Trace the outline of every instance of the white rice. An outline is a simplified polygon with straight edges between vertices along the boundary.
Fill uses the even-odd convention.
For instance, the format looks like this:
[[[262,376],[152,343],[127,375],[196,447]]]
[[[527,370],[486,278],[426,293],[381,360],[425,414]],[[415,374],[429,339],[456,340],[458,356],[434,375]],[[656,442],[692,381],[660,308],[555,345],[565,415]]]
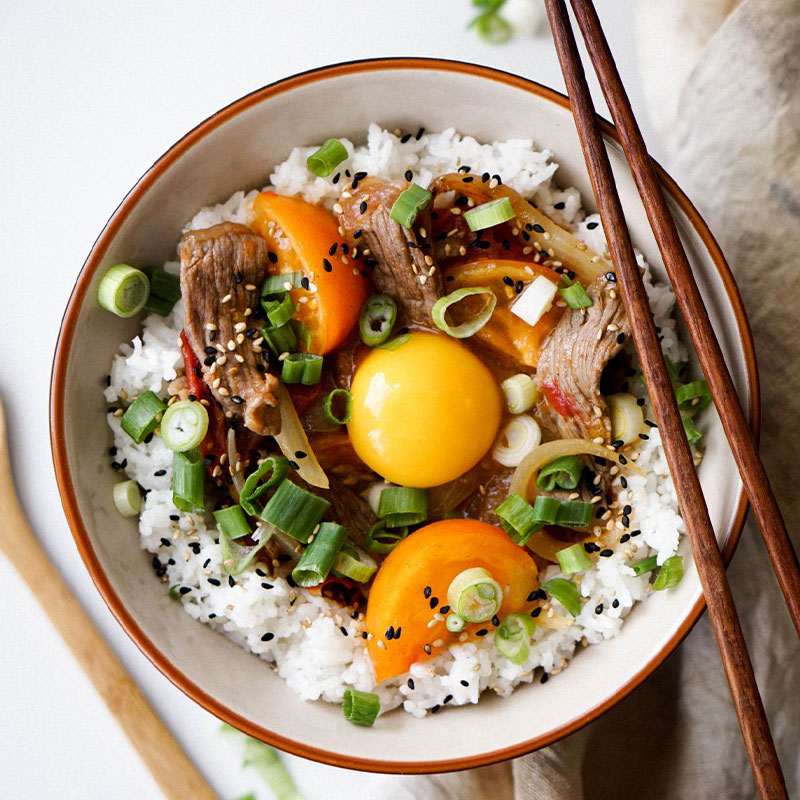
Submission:
[[[586,602],[574,623],[557,601],[551,603],[556,616],[568,623],[559,630],[538,626],[528,660],[517,667],[496,652],[491,636],[451,647],[433,659],[411,666],[412,690],[406,674],[377,688],[362,637],[363,621],[353,619],[336,604],[251,569],[231,583],[222,568],[216,529],[211,516],[178,512],[172,504],[172,454],[157,435],[147,444],[136,445],[120,428],[119,418],[109,413],[119,463],[125,463],[125,472],[147,490],[139,525],[142,547],[154,555],[154,565],[162,574],[163,588],[182,586],[180,600],[189,615],[208,624],[277,667],[277,671],[302,698],[341,702],[346,686],[379,692],[383,711],[401,705],[417,717],[442,704],[449,694],[451,706],[477,702],[486,687],[506,696],[521,682],[531,682],[537,669],[553,676],[564,668],[579,644],[595,644],[619,634],[623,621],[635,603],[648,597],[649,576],[635,577],[625,562],[656,555],[659,563],[674,554],[685,531],[656,427],[638,447],[638,463],[647,477],[629,474],[627,490],[616,484],[620,506],[632,505],[631,529],[641,531],[583,573],[579,588]],[[402,142],[396,135],[371,124],[363,147],[343,140],[350,156],[340,167],[399,180],[411,168],[416,182],[426,186],[433,176],[470,164],[473,173],[495,174],[558,221],[570,226],[597,253],[607,252],[598,215],[585,216],[577,190],[559,188],[551,181],[557,169],[549,151],[535,149],[531,139],[482,144],[451,129]],[[148,388],[165,397],[167,384],[182,364],[177,338],[183,325],[183,309],[180,301],[167,319],[151,313],[144,319],[142,334],[123,346],[113,362],[105,398],[110,403],[132,398]],[[339,194],[331,179],[313,177],[304,164],[312,148],[296,148],[271,176],[272,188],[332,207]],[[672,312],[675,300],[670,287],[654,282],[645,261],[639,256],[653,313],[662,333],[664,350],[677,364],[686,360],[686,351],[677,334]],[[255,192],[239,192],[222,204],[201,209],[185,227],[202,228],[227,220],[247,223]],[[546,569],[542,581],[560,575],[557,565]],[[170,261],[164,268],[176,273],[179,264]]]

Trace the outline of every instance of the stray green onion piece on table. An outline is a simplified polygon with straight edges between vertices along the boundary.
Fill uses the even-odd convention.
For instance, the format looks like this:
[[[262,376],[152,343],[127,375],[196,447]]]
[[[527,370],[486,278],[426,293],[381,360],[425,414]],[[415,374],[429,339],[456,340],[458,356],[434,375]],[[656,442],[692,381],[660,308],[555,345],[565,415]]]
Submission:
[[[127,409],[121,419],[121,428],[132,438],[135,443],[140,444],[149,435],[153,433],[161,420],[161,416],[167,407],[164,403],[154,392],[147,390],[139,395]]]
[[[328,177],[338,165],[348,158],[348,152],[344,145],[337,139],[332,138],[325,141],[322,146],[307,158],[307,166],[310,171],[319,177]]]
[[[510,199],[506,197],[500,197],[472,208],[465,212],[463,216],[471,231],[480,231],[514,219],[516,215]]]
[[[98,289],[98,301],[103,308],[120,317],[125,318],[132,317],[144,307],[150,292],[150,285],[147,277],[144,272],[126,264],[120,264],[110,267],[101,280]]]
[[[432,196],[431,192],[413,182],[408,188],[401,192],[390,209],[390,217],[406,229],[411,229],[419,213],[427,207],[431,200]]]
[[[454,338],[463,339],[472,336],[484,327],[491,317],[497,303],[497,296],[487,287],[462,287],[445,296],[438,299],[432,307],[432,318],[438,328]],[[476,312],[466,314],[463,322],[454,326],[449,323],[446,318],[447,312],[458,303],[469,297],[482,295],[486,297],[485,304]]]
[[[364,726],[372,726],[380,711],[380,700],[377,694],[357,690],[349,687],[344,690],[343,705],[343,712],[346,720]]]

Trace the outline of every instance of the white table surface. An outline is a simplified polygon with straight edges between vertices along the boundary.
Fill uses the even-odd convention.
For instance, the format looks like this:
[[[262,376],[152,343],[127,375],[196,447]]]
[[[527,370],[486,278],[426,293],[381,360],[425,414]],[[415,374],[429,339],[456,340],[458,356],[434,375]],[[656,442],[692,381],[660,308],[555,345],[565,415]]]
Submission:
[[[468,0],[407,0],[403,2],[294,0],[131,2],[5,0],[0,28],[0,216],[3,232],[0,262],[0,391],[7,409],[14,472],[24,508],[53,561],[162,717],[223,798],[236,798],[254,789],[259,799],[271,797],[254,773],[240,769],[239,745],[219,733],[219,722],[173,687],[141,654],[110,615],[83,568],[64,518],[52,469],[48,433],[48,395],[51,361],[61,317],[78,271],[107,218],[145,169],[182,134],[226,103],[269,82],[315,66],[364,57],[402,55],[435,56],[487,63],[562,89],[563,83],[549,36],[525,37],[501,47],[481,43],[465,26],[472,13]],[[10,798],[149,800],[163,795],[13,569],[0,555],[0,795]],[[287,757],[289,767],[308,798],[379,797],[381,779]],[[631,33],[631,0],[600,0],[598,5],[632,99],[646,126]]]

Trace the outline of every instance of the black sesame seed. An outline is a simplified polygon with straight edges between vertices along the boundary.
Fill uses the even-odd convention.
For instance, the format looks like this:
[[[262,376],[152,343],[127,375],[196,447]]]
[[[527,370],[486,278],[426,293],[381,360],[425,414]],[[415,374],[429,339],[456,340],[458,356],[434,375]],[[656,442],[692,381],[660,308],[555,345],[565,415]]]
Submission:
[[[462,679],[460,682],[462,686],[467,687],[469,687],[469,682],[466,680]]]
[[[409,182],[411,182],[413,178],[413,173],[410,169],[406,171],[404,175],[405,179]]]
[[[592,542],[585,542],[584,547],[587,553],[599,552],[600,548],[596,543]]]
[[[448,703],[453,699],[453,694],[449,694],[443,699],[442,704],[444,705]]]
[[[409,678],[407,681],[407,685],[409,689],[414,690],[415,688],[415,684],[413,678]]]
[[[278,555],[278,561],[282,563],[287,563],[285,562],[291,561],[291,556],[286,553],[282,553]]]
[[[599,555],[602,557],[611,557],[613,554],[613,550],[609,549],[604,549],[600,551]]]
[[[337,247],[337,243],[333,243],[335,244],[332,244],[328,251],[328,254],[332,256],[336,253]]]
[[[603,506],[598,506],[596,510],[596,517],[602,517],[605,513],[607,509]]]
[[[392,640],[394,637],[394,630],[393,626],[389,626],[386,630],[384,635],[386,640]]]
[[[507,276],[503,276],[503,282],[507,285],[513,287],[514,285],[514,280],[510,277],[506,275]]]
[[[342,242],[341,248],[342,252],[346,255],[348,255],[350,250],[349,246],[346,242]]]
[[[533,227],[533,230],[538,233],[544,233],[545,229],[540,225],[536,223]]]
[[[354,231],[352,235],[353,239],[359,239],[362,235],[362,229],[358,229]]]
[[[432,597],[431,597],[429,602],[430,606],[431,609],[435,609],[436,607],[439,603],[439,601],[438,597],[434,596]]]
[[[218,579],[214,578],[208,578],[208,583],[209,583],[215,586],[219,586],[222,584],[221,583]]]
[[[643,440],[649,440],[649,435],[644,433],[640,433],[639,435],[638,433],[639,438]]]
[[[599,223],[595,222],[589,222],[591,223],[587,223],[587,229],[592,230],[597,228]]]
[[[430,586],[426,586],[423,591],[423,593],[426,599],[431,597],[432,591],[431,587]]]
[[[201,549],[201,545],[197,542],[192,542],[188,545],[195,555],[199,555]]]
[[[563,210],[565,207],[565,202],[561,201],[562,202],[555,203],[553,207],[558,210]]]
[[[605,275],[606,280],[609,282],[616,283],[617,280],[616,275],[613,271],[608,271]]]
[[[178,591],[181,595],[185,595],[191,591],[191,587],[187,586],[181,586]]]
[[[484,636],[488,634],[488,629],[482,628],[475,632],[475,635],[480,637]]]
[[[300,281],[302,289],[308,290],[310,285],[310,282],[308,278],[309,277],[303,276]]]
[[[209,619],[213,619],[217,617],[216,613],[212,612],[208,614],[208,616]]]
[[[210,367],[215,361],[215,356],[209,356],[205,358],[203,362],[205,366],[209,366]]]
[[[522,281],[523,280],[517,280],[515,283],[514,288],[516,293],[519,294],[523,291],[524,285]]]
[[[635,529],[637,530],[631,531],[631,537],[635,537],[641,535],[641,530],[639,529]]]
[[[231,574],[230,576],[229,574],[228,580],[229,586],[232,588],[236,586],[236,582]]]
[[[295,470],[299,470],[299,465],[296,461],[292,460],[289,460],[289,466],[293,469]]]
[[[602,602],[595,607],[595,613],[599,615],[600,614],[602,613],[604,607]]]
[[[474,181],[474,177],[472,176],[466,176],[461,180],[464,182],[469,183]]]
[[[628,484],[627,480],[624,476],[620,476],[620,481],[622,488],[627,488]]]
[[[126,458],[120,462],[119,467],[124,470],[127,466],[128,462]]]
[[[153,473],[155,477],[160,477],[166,475],[166,469],[160,469],[158,470],[157,470]]]
[[[400,638],[402,630],[402,627],[398,627],[395,629],[394,636],[395,640]]]
[[[486,172],[484,172],[481,177],[482,182],[488,182],[490,179],[490,173]]]
[[[617,449],[623,446],[624,445],[624,441],[620,439],[618,439],[611,443],[611,446]]]
[[[270,632],[266,632],[261,638],[261,641],[266,642],[270,641],[274,638],[274,634]]]
[[[640,407],[645,405],[645,399],[643,398],[637,398],[637,405],[641,406]]]
[[[500,621],[496,614],[494,615],[491,620],[493,626],[495,627],[499,627],[500,623]]]
[[[458,167],[457,172],[466,174],[470,172],[471,170],[471,166],[463,165]]]
[[[287,582],[290,587],[295,588],[298,586],[291,575],[287,575],[286,580]],[[279,559],[280,561],[280,556]]]
[[[272,263],[277,263],[278,259],[278,258],[277,254],[271,251],[269,252],[268,253],[268,260]]]
[[[175,521],[179,521],[180,519],[179,515],[175,514],[170,514],[169,517],[170,520]]]
[[[363,200],[360,204],[359,209],[360,209],[360,213],[365,213],[367,209],[367,202]]]
[[[299,450],[298,450],[296,451],[295,452],[295,457],[298,459],[302,459],[307,457],[307,453],[303,451]]]
[[[152,432],[147,435],[143,441],[145,444],[149,444],[152,440],[154,436]]]
[[[162,546],[167,547],[171,546],[171,544],[170,540],[164,537],[163,536],[160,540]]]
[[[542,609],[541,607],[537,607],[530,612],[530,616],[534,618],[538,617],[541,613]]]
[[[434,714],[436,714],[440,709],[441,707],[438,703],[431,708],[431,713]]]
[[[546,683],[549,679],[549,674],[545,672],[546,673],[543,673],[540,679],[540,683],[542,684]]]
[[[627,464],[628,462],[627,458],[624,455],[620,454],[619,457],[619,463],[623,465]]]
[[[618,608],[620,604],[618,599],[615,599],[612,603],[612,607],[616,609],[617,608]]]
[[[405,143],[409,141],[411,138],[412,134],[408,133],[404,135],[403,135],[400,140],[401,143]]]
[[[630,514],[632,511],[632,507],[630,504],[626,504],[622,509],[622,513],[626,515]]]
[[[440,607],[439,612],[446,615],[450,610],[452,608],[448,605],[444,605]]]
[[[341,177],[341,173],[339,172],[333,177],[332,182],[333,184],[337,184]]]
[[[522,237],[524,241],[530,241],[531,237],[530,238],[530,234],[525,231],[521,231],[521,237]]]
[[[206,569],[212,560],[209,557],[203,564],[203,569]]]
[[[326,258],[324,258],[323,261],[323,269],[327,272],[333,271],[332,270],[332,265],[330,261]]]
[[[624,515],[621,517],[621,521],[624,527],[626,527],[626,528],[630,526],[630,519],[628,515]]]
[[[174,566],[176,562],[175,561],[174,559],[170,557],[168,560],[168,565],[173,566]]]
[[[344,636],[348,636],[348,632],[345,626],[340,626],[340,630],[341,632]]]
[[[410,329],[407,327],[403,327],[399,329],[398,328],[397,334],[400,335],[404,335],[408,333]]]
[[[620,543],[625,543],[630,540],[630,535],[629,533],[625,533],[620,539]]]
[[[425,127],[420,127],[415,137],[416,140],[419,141],[423,135],[425,131]]]
[[[273,588],[273,584],[266,582],[261,582],[261,587],[266,590],[269,590]]]

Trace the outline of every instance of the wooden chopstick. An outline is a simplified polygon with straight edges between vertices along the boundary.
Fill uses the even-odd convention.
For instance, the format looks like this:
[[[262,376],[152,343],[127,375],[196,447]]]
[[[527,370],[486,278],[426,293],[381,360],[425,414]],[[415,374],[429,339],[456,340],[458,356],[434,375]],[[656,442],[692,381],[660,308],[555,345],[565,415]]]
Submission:
[[[570,23],[564,0],[544,0],[577,128],[625,306],[631,322],[631,329],[661,433],[665,454],[675,486],[681,512],[688,530],[709,613],[758,790],[761,798],[788,798],[784,781],[725,571],[665,363],[643,282],[640,275],[613,175]]]
[[[652,160],[649,155],[596,12],[591,0],[571,0],[575,15],[618,132],[620,139],[681,310],[704,372],[745,488],[796,631],[800,636],[800,565],[741,405],[673,219],[662,192]]]

